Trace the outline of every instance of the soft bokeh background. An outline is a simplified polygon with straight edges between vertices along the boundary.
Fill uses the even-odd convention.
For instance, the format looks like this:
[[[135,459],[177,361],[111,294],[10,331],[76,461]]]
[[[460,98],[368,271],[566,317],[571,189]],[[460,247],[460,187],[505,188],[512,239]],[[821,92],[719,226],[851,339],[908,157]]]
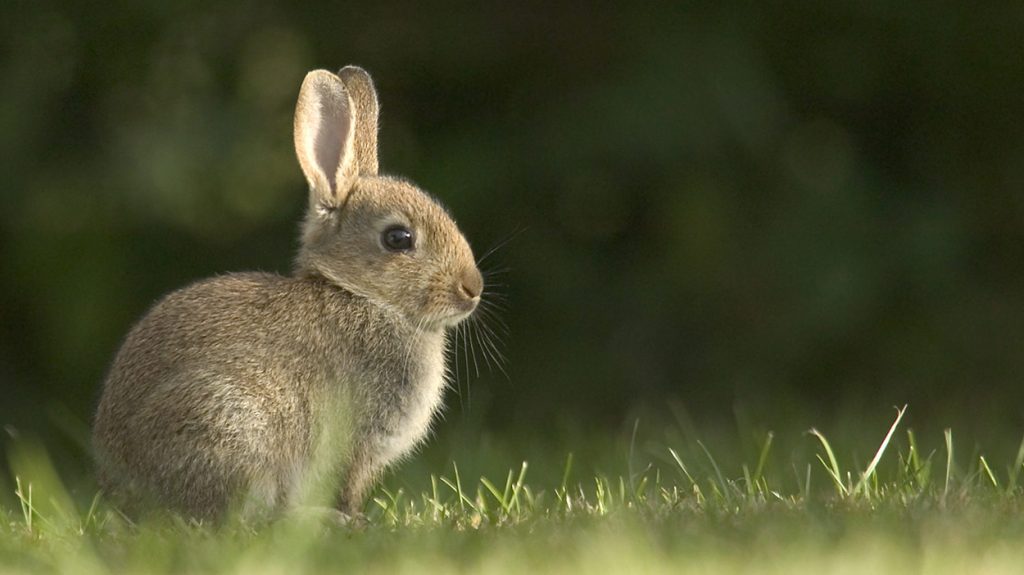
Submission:
[[[431,450],[438,457],[525,437],[515,456],[528,458],[533,445],[630,433],[634,421],[668,420],[693,429],[759,429],[862,424],[882,431],[896,404],[909,403],[913,424],[979,437],[1024,424],[1024,4],[792,2],[664,6],[648,9],[557,8],[543,1],[484,12],[414,3],[128,2],[106,3],[5,0],[0,10],[0,419],[9,435],[40,435],[60,459],[85,459],[82,440],[109,360],[128,327],[162,294],[198,278],[231,270],[288,271],[306,195],[291,145],[291,114],[304,72],[356,63],[373,72],[382,101],[381,156],[383,170],[409,177],[447,202],[479,253],[512,238],[486,263],[504,272],[507,373],[464,374]]]

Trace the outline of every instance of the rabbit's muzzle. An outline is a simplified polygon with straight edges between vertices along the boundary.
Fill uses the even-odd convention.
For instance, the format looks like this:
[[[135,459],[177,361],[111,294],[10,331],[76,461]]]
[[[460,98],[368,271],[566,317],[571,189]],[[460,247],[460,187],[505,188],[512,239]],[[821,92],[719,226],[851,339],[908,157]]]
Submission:
[[[480,300],[483,289],[483,279],[481,274],[475,266],[465,268],[458,278],[456,288],[456,295],[459,308],[468,314],[475,310]]]

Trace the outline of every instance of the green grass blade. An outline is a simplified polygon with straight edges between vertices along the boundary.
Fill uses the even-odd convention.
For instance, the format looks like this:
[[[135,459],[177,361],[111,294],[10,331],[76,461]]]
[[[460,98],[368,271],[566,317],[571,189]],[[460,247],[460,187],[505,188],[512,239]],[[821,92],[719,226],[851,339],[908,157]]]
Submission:
[[[903,407],[898,409],[896,418],[868,466],[862,475],[855,488],[853,493],[866,493],[865,489],[870,478],[875,474],[877,467],[889,444],[891,439],[904,415],[908,406],[904,405]]]
[[[752,478],[756,484],[763,476],[769,453],[773,442],[774,434],[772,431],[768,431],[759,456],[757,465]]]
[[[945,445],[946,449],[946,461],[945,476],[942,497],[942,503],[944,504],[948,495],[951,483],[952,472],[954,463],[954,447],[951,429],[948,428],[944,430]]]
[[[513,482],[514,471],[510,469],[506,477],[506,482],[502,494],[502,500],[506,501],[510,500]]]
[[[668,448],[669,453],[682,473],[691,484],[691,486],[696,486],[696,482],[679,455],[673,448]]]
[[[522,490],[524,489],[525,479],[528,467],[528,462],[523,460],[519,475],[512,489],[510,500],[510,508],[514,507],[517,512],[521,512],[521,508],[519,500],[519,496]]]
[[[845,497],[848,493],[848,489],[842,480],[842,474],[836,457],[830,444],[823,434],[813,427],[809,432],[817,438],[825,451],[828,461],[827,465],[819,454],[817,457],[832,478],[839,495]]]
[[[697,440],[697,444],[703,451],[711,464],[716,476],[718,483],[721,487],[721,492],[726,501],[731,501],[732,495],[730,485],[725,478],[721,470],[716,461],[702,441]]]
[[[1008,476],[1007,494],[1011,494],[1016,491],[1019,474],[1024,466],[1024,438],[1022,438],[1013,465],[1009,471]]]
[[[504,497],[504,494],[489,480],[485,477],[481,477],[480,481],[489,492],[490,492],[501,509],[507,514],[508,510],[508,505],[507,501]]]
[[[998,489],[999,486],[998,481],[991,469],[985,457],[983,455],[979,457],[979,463],[981,468],[985,475],[989,480],[994,488]]]

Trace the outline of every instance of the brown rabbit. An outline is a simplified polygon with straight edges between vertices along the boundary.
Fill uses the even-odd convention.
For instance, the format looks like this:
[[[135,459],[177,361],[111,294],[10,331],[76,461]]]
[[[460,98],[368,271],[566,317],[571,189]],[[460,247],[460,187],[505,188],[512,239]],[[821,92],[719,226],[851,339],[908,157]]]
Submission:
[[[474,312],[484,287],[470,247],[445,209],[425,193],[404,179],[378,175],[377,148],[378,103],[372,80],[364,70],[349,65],[337,75],[320,69],[309,73],[302,84],[295,113],[294,138],[298,159],[311,190],[293,277],[243,272],[203,280],[165,296],[133,327],[116,356],[106,380],[93,427],[101,487],[128,509],[168,509],[196,518],[216,519],[235,508],[281,512],[327,497],[344,513],[357,514],[369,489],[384,468],[410,452],[426,436],[444,390],[446,331]]]

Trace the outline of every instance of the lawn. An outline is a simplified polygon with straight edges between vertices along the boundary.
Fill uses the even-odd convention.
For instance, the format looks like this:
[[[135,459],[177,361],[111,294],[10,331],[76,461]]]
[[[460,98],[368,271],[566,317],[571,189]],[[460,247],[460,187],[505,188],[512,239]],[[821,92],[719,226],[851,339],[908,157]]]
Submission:
[[[876,429],[873,451],[860,454],[835,446],[823,432],[803,430],[796,435],[806,449],[798,452],[780,446],[775,434],[765,434],[748,459],[702,440],[650,447],[635,432],[625,440],[625,470],[612,474],[585,468],[574,455],[539,463],[519,462],[501,476],[471,475],[454,462],[433,474],[416,465],[387,479],[368,504],[366,523],[342,528],[299,517],[263,527],[233,523],[217,527],[192,524],[174,518],[134,525],[83,491],[66,488],[43,450],[24,444],[11,449],[12,504],[5,510],[0,542],[0,571],[5,573],[134,572],[241,573],[362,572],[385,573],[551,573],[1018,573],[1024,563],[1024,496],[1020,474],[1024,467],[1024,443],[1004,461],[990,461],[975,448],[961,448],[954,433],[920,439],[902,423],[900,410],[888,429]]]

